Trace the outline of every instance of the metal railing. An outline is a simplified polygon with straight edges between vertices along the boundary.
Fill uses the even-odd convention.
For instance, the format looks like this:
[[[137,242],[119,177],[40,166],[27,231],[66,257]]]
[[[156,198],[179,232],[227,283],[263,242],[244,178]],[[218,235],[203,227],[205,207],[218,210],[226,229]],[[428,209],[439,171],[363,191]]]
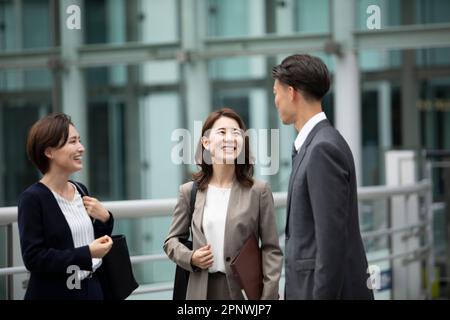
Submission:
[[[432,218],[431,185],[429,180],[423,180],[415,184],[399,186],[400,187],[380,186],[362,187],[358,188],[358,201],[388,200],[394,197],[403,196],[406,202],[411,195],[416,195],[424,199],[424,206],[421,212],[424,219],[418,223],[396,228],[387,228],[362,233],[363,240],[380,237],[391,237],[396,234],[403,233],[405,238],[420,236],[423,232],[427,235],[425,243],[411,250],[369,260],[369,264],[382,261],[390,261],[404,257],[404,264],[414,261],[421,260],[427,261],[427,267],[430,278],[427,285],[430,287],[433,264],[431,257],[433,245],[432,240]],[[165,217],[170,216],[176,203],[176,199],[143,200],[103,202],[104,206],[109,210],[114,213],[115,219],[130,219],[147,217]],[[5,207],[0,209],[0,225],[12,226],[17,220],[17,207]],[[172,283],[160,283],[150,286],[140,286],[133,294],[171,291],[173,287]],[[134,264],[167,260],[166,254],[157,254],[132,256],[130,261]],[[10,266],[5,268],[0,268],[0,276],[6,276],[10,277],[15,274],[28,273],[24,266]],[[287,195],[286,191],[273,193],[275,208],[286,208]],[[8,250],[12,250],[12,243],[7,243]],[[280,239],[284,238],[283,234]]]

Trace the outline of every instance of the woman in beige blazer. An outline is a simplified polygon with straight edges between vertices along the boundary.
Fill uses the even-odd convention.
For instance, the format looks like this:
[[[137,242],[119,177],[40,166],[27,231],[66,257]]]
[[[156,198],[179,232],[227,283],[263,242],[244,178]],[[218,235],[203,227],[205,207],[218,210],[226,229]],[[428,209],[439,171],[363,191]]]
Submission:
[[[249,143],[245,125],[239,115],[230,109],[224,108],[209,115],[202,129],[202,135],[197,152],[196,160],[201,170],[194,175],[198,188],[191,226],[189,226],[190,198],[193,182],[186,183],[181,186],[168,236],[164,244],[164,250],[171,260],[190,272],[186,299],[206,299],[211,300],[244,299],[240,287],[230,268],[230,263],[250,235],[254,233],[260,241],[262,255],[263,287],[261,299],[277,299],[282,265],[282,253],[279,246],[272,193],[268,184],[253,178],[253,165],[250,160]],[[189,235],[189,227],[192,227],[193,241],[193,250],[188,249],[178,240]]]

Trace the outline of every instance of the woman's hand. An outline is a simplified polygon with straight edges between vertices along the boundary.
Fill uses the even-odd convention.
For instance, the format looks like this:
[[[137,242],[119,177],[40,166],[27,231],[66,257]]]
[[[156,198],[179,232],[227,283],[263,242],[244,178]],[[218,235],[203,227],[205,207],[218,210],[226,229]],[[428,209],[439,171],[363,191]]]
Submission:
[[[194,252],[191,259],[191,264],[199,268],[203,269],[207,269],[211,267],[213,263],[213,257],[210,244],[208,245],[195,250]]]
[[[108,253],[111,248],[113,244],[112,238],[107,235],[106,235],[94,240],[90,245],[89,243],[89,248],[91,255],[92,258],[102,258]]]
[[[88,196],[84,196],[83,198],[83,202],[87,212],[89,216],[93,218],[101,221],[104,223],[108,221],[110,217],[109,213],[97,199]]]

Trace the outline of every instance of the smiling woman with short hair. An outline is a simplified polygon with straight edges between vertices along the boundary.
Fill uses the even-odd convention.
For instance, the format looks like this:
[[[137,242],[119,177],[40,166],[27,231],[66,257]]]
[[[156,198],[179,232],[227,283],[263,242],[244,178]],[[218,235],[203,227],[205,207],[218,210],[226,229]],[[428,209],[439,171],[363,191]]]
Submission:
[[[45,117],[35,123],[30,130],[27,143],[27,153],[30,160],[44,175],[40,181],[32,185],[21,194],[18,206],[18,222],[22,255],[25,266],[31,272],[25,299],[66,299],[99,300],[105,299],[97,271],[101,267],[102,259],[109,251],[112,245],[111,235],[114,219],[96,198],[80,195],[89,193],[84,185],[68,180],[72,174],[82,169],[84,149],[78,132],[68,116],[59,112]],[[74,275],[72,270],[78,270]]]

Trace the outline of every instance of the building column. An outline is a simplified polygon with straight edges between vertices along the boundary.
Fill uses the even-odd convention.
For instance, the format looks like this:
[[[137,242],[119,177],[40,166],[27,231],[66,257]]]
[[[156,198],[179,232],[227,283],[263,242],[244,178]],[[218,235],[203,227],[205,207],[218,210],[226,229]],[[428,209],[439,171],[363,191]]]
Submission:
[[[361,107],[360,76],[357,55],[353,48],[353,39],[352,32],[354,28],[354,18],[342,19],[355,12],[355,5],[354,0],[337,0],[331,3],[332,9],[332,27],[333,39],[340,45],[341,51],[335,55],[335,71],[334,75],[335,97],[335,126],[346,140],[353,154],[354,159],[358,185],[361,185],[362,179],[362,165],[361,161],[362,157],[361,126]]]
[[[62,77],[61,61],[57,58],[53,60],[53,57],[49,65],[51,65],[50,70],[52,74],[52,89],[51,87],[52,96],[51,107],[53,112],[59,112],[62,110],[61,107],[62,102],[61,95],[62,90],[61,85],[61,75]],[[50,23],[51,33],[51,38],[50,43],[52,47],[60,47],[60,37],[61,39],[60,30],[60,4],[59,0],[49,0],[49,10],[51,19]]]
[[[275,14],[275,22],[276,34],[279,35],[292,34],[294,31],[295,25],[294,17],[295,13],[295,5],[294,0],[287,0],[280,2],[275,2],[273,5],[276,11]]]
[[[211,89],[208,74],[208,62],[205,60],[190,60],[189,58],[183,62],[181,69],[181,80],[184,84],[184,105],[187,124],[187,128],[191,134],[192,140],[192,150],[191,155],[194,155],[201,132],[194,132],[194,121],[204,121],[211,110]],[[207,24],[207,6],[205,0],[180,0],[181,16],[180,34],[182,50],[187,53],[202,51],[204,46],[203,41],[206,36]],[[196,159],[192,159],[193,164]]]
[[[115,0],[111,1],[107,1],[105,5],[106,5],[106,18],[108,22],[107,25],[107,37],[108,43],[115,44],[122,44],[126,43],[126,7],[125,0]],[[110,65],[109,68],[109,80],[110,84],[115,85],[121,85],[126,82],[126,67],[123,65]]]
[[[96,152],[93,150],[89,150],[87,118],[87,104],[86,93],[83,70],[78,67],[70,64],[78,60],[78,48],[84,43],[84,30],[85,26],[83,22],[85,17],[84,4],[84,0],[60,0],[60,21],[61,43],[61,56],[65,67],[62,76],[62,111],[71,116],[73,122],[81,136],[86,152],[83,157],[83,170],[76,174],[76,178],[89,186],[89,156],[90,152]],[[80,7],[81,17],[81,30],[74,29],[72,30],[67,27],[66,22],[70,14],[66,13],[67,8],[72,5],[76,5]]]
[[[276,115],[276,123],[279,129],[279,137],[280,141],[279,150],[280,155],[279,158],[280,172],[277,176],[276,184],[279,190],[287,190],[288,186],[291,169],[291,162],[292,146],[296,137],[297,133],[293,125],[288,126],[283,124],[275,107],[273,91],[273,81],[271,76],[272,68],[280,63],[288,55],[278,55],[277,60],[269,58],[268,74],[267,77],[271,80],[267,90],[268,90],[270,105],[273,109],[272,113]],[[275,22],[275,30],[277,35],[281,35],[292,34],[294,31],[294,15],[295,5],[293,0],[288,0],[281,2],[277,2],[273,4],[276,10],[274,18]],[[274,62],[271,65],[270,62]]]
[[[385,184],[385,171],[384,154],[391,149],[392,145],[392,122],[391,89],[391,84],[387,81],[381,81],[378,86],[378,125],[379,147],[379,174],[380,184]]]
[[[125,126],[125,159],[126,167],[125,171],[126,189],[126,199],[141,199],[142,195],[141,190],[141,174],[143,166],[141,159],[140,130],[139,95],[136,89],[139,84],[139,66],[133,65],[127,65],[126,70],[126,97],[124,114]],[[125,6],[126,18],[126,41],[135,42],[140,40],[138,36],[139,32],[138,10],[138,5],[137,1],[131,1]],[[139,247],[141,242],[136,240],[133,245]]]
[[[112,197],[117,199],[125,196],[125,192],[126,188],[124,175],[122,174],[125,170],[125,163],[122,159],[120,142],[122,135],[121,114],[120,105],[122,101],[116,97],[108,97],[108,121],[109,133],[108,142],[110,149],[110,170],[109,172],[112,189]],[[126,42],[126,15],[125,0],[106,1],[106,19],[108,20],[107,33],[107,38],[109,43],[122,44]],[[112,85],[122,85],[127,83],[127,70],[125,65],[112,65],[108,67],[109,75],[109,83]]]
[[[417,150],[420,146],[419,111],[417,107],[418,90],[417,85],[417,81],[415,73],[415,50],[406,50],[402,53],[401,82],[401,107],[402,139],[402,143],[403,147],[413,150]]]
[[[416,76],[415,67],[415,50],[403,50],[402,53],[401,80],[401,104],[402,146],[407,149],[416,150],[420,147],[420,136],[419,115],[419,111],[417,107],[418,89],[417,85],[418,81]],[[402,24],[407,25],[414,23],[414,1],[402,0]]]
[[[273,175],[267,175],[267,173],[272,161],[278,161],[278,154],[274,155],[270,145],[271,141],[270,136],[271,131],[268,125],[269,112],[267,103],[265,90],[261,89],[251,89],[249,93],[249,116],[250,120],[247,124],[248,129],[253,129],[257,136],[250,135],[251,143],[250,149],[256,161],[254,169],[254,174],[255,178],[269,181]],[[269,156],[276,157],[276,160],[274,160]],[[262,133],[267,132],[267,137]]]

